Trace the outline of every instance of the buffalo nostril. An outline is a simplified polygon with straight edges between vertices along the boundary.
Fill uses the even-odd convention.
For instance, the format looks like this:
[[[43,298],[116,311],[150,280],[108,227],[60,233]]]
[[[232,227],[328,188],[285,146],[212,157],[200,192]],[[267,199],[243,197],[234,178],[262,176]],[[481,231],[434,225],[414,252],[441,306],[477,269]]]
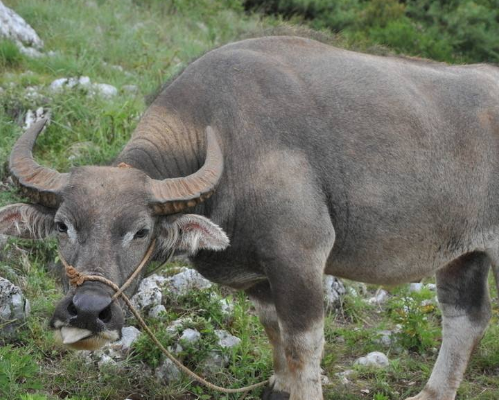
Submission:
[[[102,322],[106,323],[110,322],[112,317],[111,307],[110,305],[107,307],[99,313],[98,317]]]
[[[76,307],[73,302],[72,300],[68,305],[67,308],[67,310],[71,317],[73,317],[77,316],[78,312]]]

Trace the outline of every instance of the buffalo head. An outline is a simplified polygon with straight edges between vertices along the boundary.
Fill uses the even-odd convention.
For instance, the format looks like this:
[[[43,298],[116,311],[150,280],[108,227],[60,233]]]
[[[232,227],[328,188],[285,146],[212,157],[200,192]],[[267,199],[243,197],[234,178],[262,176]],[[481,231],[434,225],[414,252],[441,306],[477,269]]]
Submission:
[[[51,234],[56,234],[61,255],[72,265],[85,274],[100,275],[121,286],[140,263],[152,241],[156,240],[156,256],[174,249],[182,249],[193,253],[200,249],[222,250],[228,246],[229,241],[222,229],[206,218],[198,215],[180,213],[210,196],[223,172],[223,157],[214,132],[207,127],[207,152],[204,166],[193,174],[182,178],[155,180],[142,171],[125,165],[114,167],[100,167],[94,166],[73,168],[70,173],[60,173],[34,162],[32,151],[35,141],[45,124],[43,120],[36,123],[21,136],[12,150],[10,162],[11,175],[34,204],[12,204],[0,209],[0,233],[30,239],[42,239]],[[72,288],[57,306],[49,324],[64,344],[79,349],[96,349],[105,343],[119,338],[123,321],[123,312],[118,301],[111,301],[112,289],[102,283],[87,281],[76,289]],[[135,282],[126,291],[132,294],[139,282]]]

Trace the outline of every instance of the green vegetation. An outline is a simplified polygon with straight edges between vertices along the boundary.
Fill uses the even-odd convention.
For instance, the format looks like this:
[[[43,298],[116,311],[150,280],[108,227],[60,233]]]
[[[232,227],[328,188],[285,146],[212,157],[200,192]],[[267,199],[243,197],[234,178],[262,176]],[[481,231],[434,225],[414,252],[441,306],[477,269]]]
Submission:
[[[316,29],[328,29],[341,35],[350,46],[363,49],[378,45],[386,46],[399,53],[429,58],[441,61],[460,63],[482,62],[499,63],[499,2],[495,0],[454,0],[448,1],[416,0],[245,0],[245,6],[249,9],[254,9],[304,22]]]
[[[109,163],[127,141],[146,105],[144,97],[181,70],[189,61],[216,46],[247,36],[257,35],[279,24],[276,19],[245,13],[239,0],[166,1],[158,0],[43,0],[6,0],[5,4],[14,9],[29,22],[45,42],[45,52],[54,51],[53,55],[36,59],[25,57],[8,41],[0,41],[0,141],[0,206],[22,199],[8,183],[5,166],[13,143],[20,134],[27,111],[42,107],[51,109],[52,123],[38,141],[35,158],[64,172],[76,165]],[[11,240],[0,256],[0,275],[20,286],[31,303],[31,317],[18,328],[16,337],[0,339],[0,398],[31,400],[143,399],[237,399],[208,391],[187,379],[168,385],[159,381],[151,372],[163,359],[145,335],[137,341],[127,359],[118,365],[88,365],[81,354],[69,351],[55,344],[47,327],[47,321],[62,293],[60,281],[52,269],[56,254],[54,241],[32,242]],[[331,382],[324,390],[326,399],[345,400],[363,399],[386,400],[403,399],[420,391],[431,371],[440,339],[440,314],[432,301],[434,292],[408,293],[406,288],[395,288],[393,297],[383,307],[367,304],[362,295],[347,294],[340,310],[327,314],[326,347],[323,367]],[[400,51],[452,61],[476,60],[468,48],[480,55],[492,54],[488,60],[497,60],[497,32],[492,31],[499,7],[490,1],[464,2],[458,7],[454,1],[439,10],[433,1],[427,5],[435,15],[419,13],[418,19],[429,18],[421,27],[415,23],[416,4],[407,0],[405,5],[389,0],[335,2],[301,0],[300,4],[314,10],[305,15],[296,5],[286,16],[302,15],[311,26],[342,31],[344,45],[367,48],[376,42],[392,46]],[[208,378],[220,385],[238,387],[265,379],[271,372],[270,347],[251,305],[242,294],[214,288],[177,299],[164,292],[165,313],[154,319],[146,319],[166,346],[174,343],[164,328],[180,317],[191,317],[191,326],[202,333],[201,347],[185,346],[179,356],[189,366],[202,373],[201,361],[206,354],[217,349],[214,331],[222,328],[242,339],[241,344],[226,354],[231,361],[226,369],[208,372]],[[498,399],[499,395],[496,371],[499,360],[498,309],[495,305],[493,322],[476,354],[459,395],[460,399]],[[48,88],[58,78],[88,76],[94,82],[111,84],[118,88],[119,94],[110,100],[90,95],[85,87],[55,93]],[[352,366],[356,358],[380,349],[386,352],[391,362],[386,371]],[[231,296],[235,307],[233,317],[228,320],[220,311],[219,296]],[[388,348],[379,347],[380,330],[396,329],[400,332]],[[344,386],[335,374],[353,368],[349,385]],[[440,21],[445,19],[450,27],[448,33],[440,24],[430,30],[430,20]],[[125,85],[137,85],[137,92],[125,91]],[[245,399],[257,399],[261,390],[247,395]],[[474,24],[470,19],[474,11],[480,23]],[[35,87],[38,95],[31,96],[29,87]],[[457,34],[452,29],[459,26],[463,29]],[[478,47],[470,40],[481,41]]]

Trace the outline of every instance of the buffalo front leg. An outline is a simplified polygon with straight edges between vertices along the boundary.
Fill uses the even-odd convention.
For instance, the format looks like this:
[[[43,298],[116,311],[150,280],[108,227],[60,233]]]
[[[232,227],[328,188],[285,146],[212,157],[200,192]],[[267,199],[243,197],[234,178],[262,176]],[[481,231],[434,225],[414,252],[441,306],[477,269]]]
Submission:
[[[437,283],[438,297],[442,313],[443,341],[437,360],[428,383],[420,394],[407,400],[454,400],[472,352],[483,336],[491,315],[487,281],[490,262],[486,254],[476,252],[464,255],[437,272]]]
[[[264,282],[247,291],[256,309],[257,313],[272,346],[274,375],[270,379],[270,383],[263,396],[263,400],[288,400],[291,389],[291,377],[287,365],[283,343],[281,339],[281,334],[276,309],[273,302],[271,290],[268,282]]]
[[[316,269],[296,268],[296,258],[293,262],[288,262],[286,270],[280,270],[279,266],[268,265],[267,270],[276,312],[279,331],[279,352],[276,360],[282,372],[276,375],[274,390],[288,392],[291,400],[322,400],[321,373],[320,365],[324,343],[324,317],[323,302],[322,269]],[[281,365],[285,364],[286,369]]]

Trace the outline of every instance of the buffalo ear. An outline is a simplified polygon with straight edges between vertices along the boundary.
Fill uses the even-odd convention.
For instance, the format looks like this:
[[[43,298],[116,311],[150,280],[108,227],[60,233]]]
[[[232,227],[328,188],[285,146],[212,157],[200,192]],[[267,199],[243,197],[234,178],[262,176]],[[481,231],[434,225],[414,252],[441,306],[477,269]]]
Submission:
[[[17,237],[25,239],[42,239],[48,236],[53,231],[55,210],[38,205],[24,204],[20,203],[6,206],[0,209],[0,234]]]
[[[184,215],[168,218],[166,222],[166,246],[170,248],[174,247],[176,249],[188,251],[191,255],[202,249],[213,250],[223,250],[228,247],[230,242],[225,232],[217,225],[205,217],[193,214],[186,214]]]

